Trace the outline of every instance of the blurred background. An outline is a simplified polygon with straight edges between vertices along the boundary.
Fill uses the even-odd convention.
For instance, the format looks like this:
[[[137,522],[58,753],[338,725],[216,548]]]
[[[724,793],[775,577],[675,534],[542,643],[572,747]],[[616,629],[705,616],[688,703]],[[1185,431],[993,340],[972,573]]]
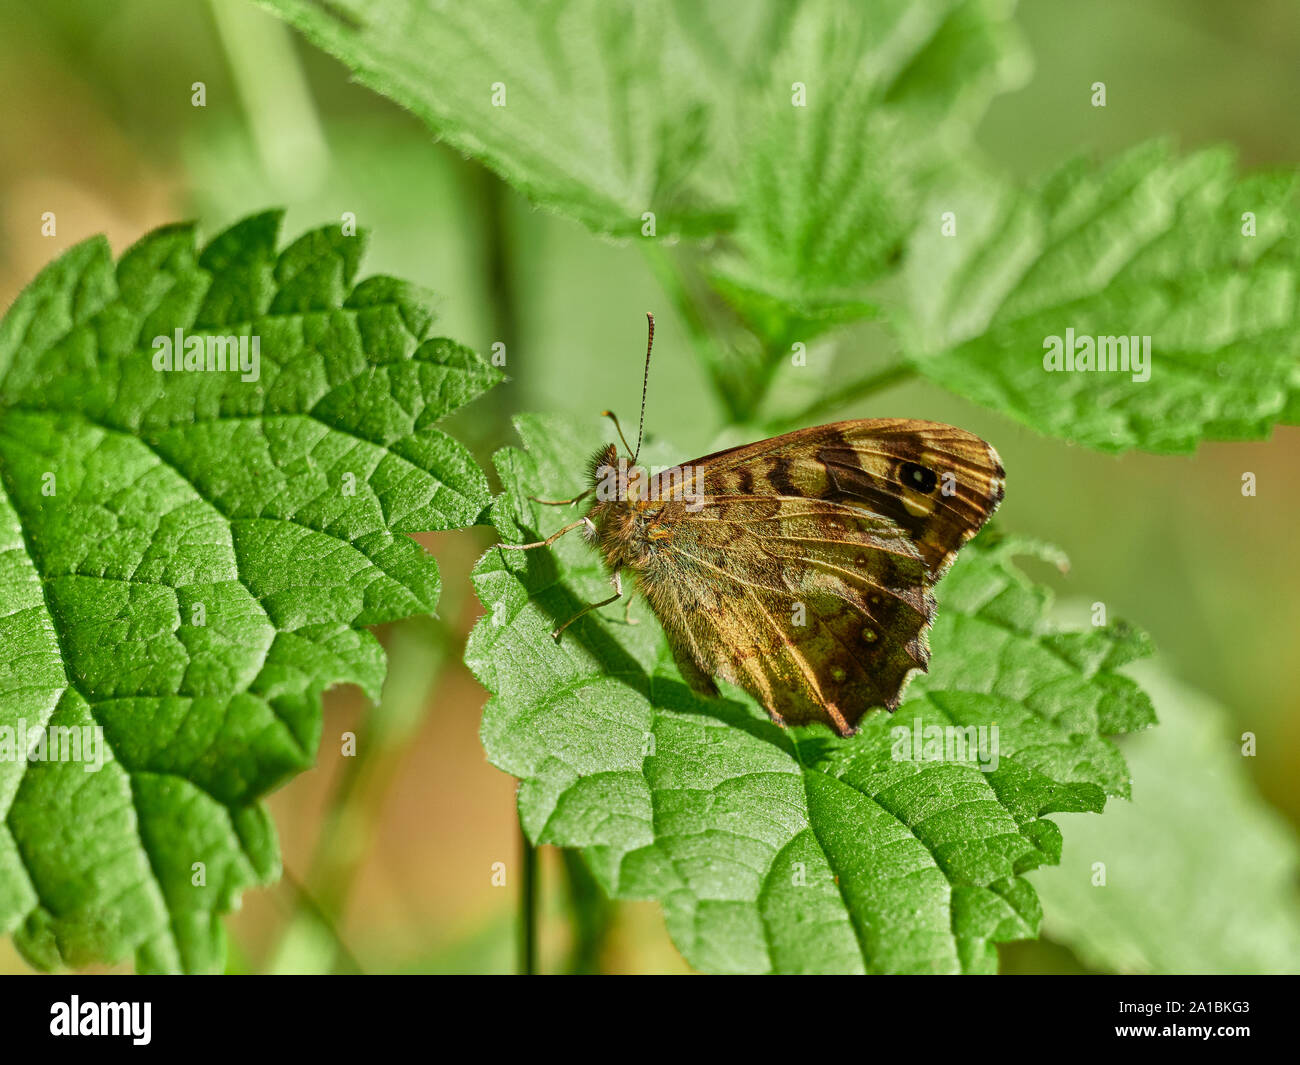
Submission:
[[[511,379],[448,425],[489,467],[492,450],[514,442],[509,418],[517,411],[636,411],[647,308],[660,319],[647,424],[686,458],[708,450],[720,416],[685,334],[640,250],[597,240],[576,223],[537,212],[486,170],[434,142],[425,128],[389,101],[349,81],[344,68],[242,0],[0,3],[0,302],[5,308],[42,266],[74,243],[102,231],[118,253],[155,225],[194,217],[205,235],[266,206],[287,205],[286,238],[352,211],[372,236],[363,271],[407,277],[438,294],[439,331],[486,353],[497,339],[508,344]],[[516,883],[493,887],[493,863],[518,868],[513,780],[487,764],[476,731],[485,694],[459,661],[464,639],[479,612],[466,578],[491,535],[473,530],[422,538],[443,569],[442,616],[389,627],[380,634],[390,653],[390,682],[381,706],[371,710],[353,689],[330,692],[319,764],[270,798],[287,874],[277,887],[249,893],[230,927],[232,971],[502,972],[514,969]],[[1033,571],[1059,589],[1063,619],[1082,626],[1094,600],[1152,633],[1166,673],[1225,707],[1233,734],[1256,733],[1259,753],[1245,764],[1254,787],[1292,829],[1300,823],[1300,566],[1300,429],[1278,429],[1267,443],[1204,445],[1194,457],[1104,456],[1039,436],[923,381],[882,390],[841,416],[912,416],[959,423],[995,443],[1010,473],[1002,527],[1058,544],[1073,560],[1069,575]],[[1229,5],[1217,0],[1026,1],[1019,12],[1036,68],[1025,88],[997,99],[980,130],[980,146],[1008,173],[1029,178],[1083,151],[1105,157],[1151,136],[1170,135],[1183,150],[1230,141],[1248,168],[1300,161],[1300,6],[1285,0]],[[686,972],[652,903],[608,906],[598,957],[574,957],[563,895],[574,884],[559,854],[541,851],[543,970],[598,966],[605,972]],[[1076,972],[1094,963],[1051,935],[1003,950],[1006,971]],[[337,737],[348,729],[371,737],[367,760],[340,758]],[[868,328],[836,334],[838,345],[882,346],[882,334]],[[1105,80],[1111,105],[1094,110],[1080,86]],[[8,942],[0,943],[0,971],[27,971]],[[1241,474],[1257,474],[1258,496],[1242,498]],[[41,236],[42,212],[56,212],[57,237]],[[193,82],[206,83],[206,107],[191,106]]]

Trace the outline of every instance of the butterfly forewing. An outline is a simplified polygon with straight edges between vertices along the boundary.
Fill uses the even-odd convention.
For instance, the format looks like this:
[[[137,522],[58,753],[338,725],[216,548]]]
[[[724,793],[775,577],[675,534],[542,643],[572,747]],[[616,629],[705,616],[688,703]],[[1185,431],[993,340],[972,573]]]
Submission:
[[[978,436],[948,425],[905,419],[878,419],[839,422],[795,432],[710,455],[659,475],[663,478],[683,480],[702,497],[756,493],[807,496],[857,505],[895,523],[911,537],[937,581],[959,549],[988,519],[1004,495],[1005,475],[996,451]]]

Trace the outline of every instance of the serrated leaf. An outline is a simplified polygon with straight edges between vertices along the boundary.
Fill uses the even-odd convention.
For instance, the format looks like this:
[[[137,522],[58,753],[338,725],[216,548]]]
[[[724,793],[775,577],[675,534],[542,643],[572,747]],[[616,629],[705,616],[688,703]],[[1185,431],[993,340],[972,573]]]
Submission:
[[[1161,144],[1147,144],[1098,169],[1076,161],[1024,193],[998,181],[967,175],[935,207],[956,214],[956,236],[944,236],[933,219],[916,233],[907,267],[911,318],[906,349],[918,367],[937,382],[1052,435],[1114,453],[1136,448],[1163,453],[1189,452],[1201,441],[1263,438],[1275,423],[1295,420],[1300,371],[1300,235],[1296,225],[1300,181],[1294,172],[1238,176],[1230,153],[1213,149],[1178,158]],[[1118,371],[1049,372],[1044,368],[1045,339],[1065,336],[1068,328],[1078,337],[1150,337],[1149,381]]]
[[[1121,743],[1138,783],[1131,802],[1116,803],[1104,819],[1069,817],[1062,824],[1066,839],[1060,868],[1040,869],[1030,877],[1043,900],[1045,935],[1066,944],[1092,968],[1130,973],[1184,974],[1251,973],[1295,973],[1300,966],[1300,893],[1296,890],[1300,853],[1294,831],[1261,798],[1248,777],[1245,737],[1233,735],[1224,711],[1210,699],[1149,666],[1138,673],[1160,712],[1161,728]]]
[[[724,222],[725,198],[717,196],[718,173],[696,165],[704,155],[708,110],[698,86],[697,57],[682,35],[671,0],[643,0],[633,3],[581,0],[541,4],[523,0],[480,0],[472,4],[431,4],[422,0],[341,0],[325,5],[296,0],[263,0],[263,5],[299,29],[314,44],[343,61],[359,81],[410,110],[452,147],[483,162],[538,204],[576,218],[595,231],[616,236],[640,235],[645,212],[653,212],[658,235],[713,233]]]
[[[992,97],[1018,84],[1027,73],[1027,61],[1009,17],[1012,4],[983,0],[913,0],[865,5],[849,0],[812,0],[791,7],[751,106],[739,117],[745,126],[737,169],[742,176],[737,212],[736,253],[717,263],[715,283],[753,328],[776,348],[811,337],[832,325],[876,315],[869,284],[897,266],[906,236],[914,224],[929,169],[946,153],[961,147]]]
[[[866,5],[845,0],[759,0],[745,4],[667,0],[578,0],[541,4],[517,0],[482,0],[469,6],[409,0],[349,0],[323,5],[300,0],[261,0],[262,4],[347,65],[357,79],[418,115],[441,139],[490,167],[536,203],[578,219],[598,233],[621,237],[648,235],[646,212],[654,214],[653,236],[705,237],[731,230],[738,211],[743,252],[726,270],[728,288],[751,317],[805,318],[822,326],[872,312],[860,289],[892,261],[908,222],[895,208],[928,150],[971,129],[991,96],[1021,81],[1026,64],[1009,22],[1008,0],[894,0]],[[809,107],[791,106],[795,81],[809,86]]]
[[[996,967],[995,943],[1036,934],[1039,905],[1022,873],[1059,857],[1060,835],[1046,813],[1101,809],[1108,795],[1128,794],[1128,772],[1106,735],[1143,727],[1155,720],[1144,694],[1116,668],[1147,650],[1145,638],[1125,626],[1064,635],[1044,631],[1047,591],[1030,583],[1010,561],[1029,545],[974,541],[939,587],[941,607],[932,638],[932,674],[915,682],[898,713],[868,717],[860,734],[847,742],[818,727],[782,731],[742,692],[730,687],[722,700],[701,699],[680,680],[654,618],[638,608],[639,625],[625,624],[616,608],[585,617],[557,645],[549,630],[609,588],[595,554],[575,536],[521,555],[490,549],[474,572],[475,587],[488,612],[472,634],[466,659],[491,694],[481,730],[491,762],[520,778],[519,813],[533,841],[580,848],[603,887],[615,897],[660,899],[675,942],[696,968],[726,972],[991,971]],[[579,489],[586,458],[604,439],[595,426],[532,416],[517,421],[526,450],[506,449],[496,459],[506,493],[494,505],[494,523],[508,541],[531,540],[573,518],[565,508],[538,508],[527,497],[563,498]],[[986,774],[969,757],[947,760],[895,759],[895,747],[928,728],[996,726],[999,738],[998,767]]]
[[[151,232],[114,263],[102,237],[77,245],[45,269],[21,294],[0,324],[0,835],[0,925],[38,965],[81,964],[133,954],[141,970],[211,970],[221,966],[220,914],[234,907],[243,888],[278,876],[278,846],[259,797],[312,763],[321,732],[320,695],[331,684],[356,683],[375,699],[384,675],[383,649],[366,627],[435,609],[439,586],[436,565],[406,533],[473,524],[489,496],[486,480],[466,450],[434,425],[491,385],[499,374],[466,348],[427,335],[433,319],[420,292],[389,277],[354,280],[365,239],[322,228],[277,251],[279,215],[249,217],[198,250],[191,226],[171,226]],[[256,380],[227,369],[158,372],[155,337],[176,338],[231,337],[261,351]],[[87,762],[27,757],[15,729],[34,737],[45,726],[100,728],[110,759],[95,771]]]

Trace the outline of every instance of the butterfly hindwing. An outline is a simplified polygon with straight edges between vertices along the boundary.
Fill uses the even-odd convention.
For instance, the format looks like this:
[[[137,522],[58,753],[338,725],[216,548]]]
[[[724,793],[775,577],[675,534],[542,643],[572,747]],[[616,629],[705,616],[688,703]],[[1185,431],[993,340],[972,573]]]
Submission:
[[[773,714],[790,725],[821,721],[846,734],[871,706],[895,706],[907,676],[929,660],[924,634],[935,607],[925,584],[927,567],[909,538],[891,522],[857,508],[815,498],[752,495],[714,497],[696,508],[677,501],[659,507],[647,533],[657,548],[638,571],[639,584],[668,633],[675,657],[694,688],[708,691],[707,677],[720,676],[750,691]]]

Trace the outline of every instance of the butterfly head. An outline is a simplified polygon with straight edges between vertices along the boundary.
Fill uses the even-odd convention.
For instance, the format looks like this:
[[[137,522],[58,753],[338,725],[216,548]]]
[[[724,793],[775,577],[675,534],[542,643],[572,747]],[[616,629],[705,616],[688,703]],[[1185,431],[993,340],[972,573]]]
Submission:
[[[598,503],[636,502],[646,499],[649,479],[647,470],[634,464],[629,458],[620,456],[616,446],[612,443],[605,446],[594,455],[589,466],[589,482]]]

